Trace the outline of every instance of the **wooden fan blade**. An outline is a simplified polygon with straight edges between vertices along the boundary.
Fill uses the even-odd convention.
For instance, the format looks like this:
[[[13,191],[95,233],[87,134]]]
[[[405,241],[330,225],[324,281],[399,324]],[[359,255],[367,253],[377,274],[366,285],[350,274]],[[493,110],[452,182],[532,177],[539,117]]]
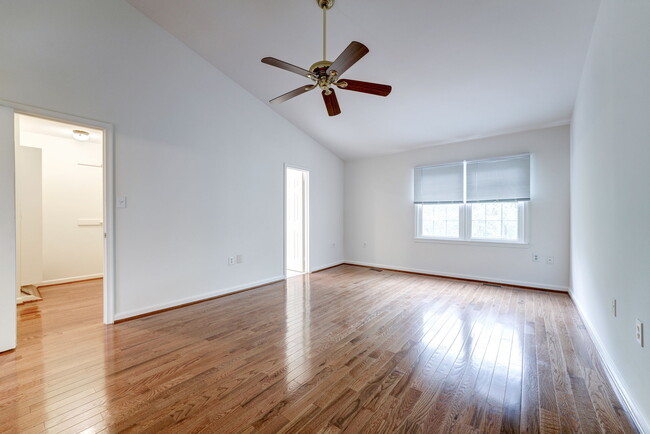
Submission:
[[[261,62],[281,69],[283,69],[294,73],[308,78],[312,78],[313,74],[309,71],[304,69],[272,57],[266,57],[261,60]]]
[[[348,86],[339,86],[340,89],[350,90],[353,91],[366,93],[374,95],[386,97],[391,93],[392,87],[388,85],[367,82],[354,80],[343,79],[338,82],[340,83],[345,82]]]
[[[352,41],[349,45],[337,58],[328,69],[328,71],[336,71],[339,77],[359,60],[369,52],[369,49],[364,45],[356,41]]]
[[[323,90],[322,94],[329,116],[335,116],[341,113],[341,112],[336,95],[333,88],[328,96]]]
[[[310,85],[308,86],[304,86],[293,90],[271,100],[269,102],[273,104],[278,104],[300,95],[314,89],[317,85]]]

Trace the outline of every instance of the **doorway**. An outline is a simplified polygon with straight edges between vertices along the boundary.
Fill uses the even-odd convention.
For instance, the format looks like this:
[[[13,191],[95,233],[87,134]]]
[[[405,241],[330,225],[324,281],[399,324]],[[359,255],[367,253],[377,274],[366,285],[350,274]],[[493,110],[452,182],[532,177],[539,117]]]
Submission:
[[[74,282],[103,279],[105,242],[104,227],[104,130],[61,121],[17,113],[15,117],[16,274],[16,302],[19,304],[41,300],[40,288]]]
[[[285,171],[285,271],[286,278],[307,273],[309,268],[309,172],[303,169],[286,166]]]
[[[0,250],[0,352],[16,349],[17,325],[16,319],[17,307],[17,283],[19,283],[16,248],[17,237],[16,182],[16,141],[20,140],[17,114],[58,122],[102,131],[102,163],[101,173],[103,187],[102,196],[103,214],[102,218],[103,236],[103,279],[101,283],[102,293],[103,323],[108,324],[114,323],[115,261],[114,220],[114,129],[111,124],[8,101],[0,100],[0,210],[0,244],[6,247]]]

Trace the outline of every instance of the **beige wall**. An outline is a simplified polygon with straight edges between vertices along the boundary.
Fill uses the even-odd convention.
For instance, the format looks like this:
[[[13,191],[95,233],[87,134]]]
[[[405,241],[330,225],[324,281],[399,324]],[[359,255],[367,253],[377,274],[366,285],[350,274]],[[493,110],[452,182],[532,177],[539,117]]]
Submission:
[[[17,216],[17,267],[18,275],[17,288],[18,296],[20,296],[20,287],[26,285],[39,285],[43,280],[43,237],[42,152],[40,148],[24,146],[16,146],[16,196]]]
[[[103,227],[99,225],[86,226],[89,220],[103,221],[103,197],[102,168],[86,165],[90,164],[98,166],[102,164],[102,143],[80,142],[70,137],[58,137],[50,135],[21,131],[21,147],[41,148],[42,152],[42,283],[52,283],[64,279],[95,277],[103,273]],[[30,268],[30,256],[21,254],[21,269]],[[23,216],[23,221],[27,218],[34,220],[36,216]],[[30,233],[23,231],[23,242]],[[29,178],[30,174],[24,174],[23,179]],[[24,241],[20,247],[26,247]]]

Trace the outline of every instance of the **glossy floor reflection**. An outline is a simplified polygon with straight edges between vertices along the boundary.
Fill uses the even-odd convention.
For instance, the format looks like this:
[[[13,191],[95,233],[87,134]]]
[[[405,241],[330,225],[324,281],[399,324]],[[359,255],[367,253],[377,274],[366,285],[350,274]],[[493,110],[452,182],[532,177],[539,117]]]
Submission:
[[[588,335],[567,295],[483,286],[473,283],[342,266],[314,274],[294,277],[280,283],[110,327],[101,325],[101,282],[92,282],[45,289],[44,301],[19,307],[19,349],[0,356],[0,432],[221,432],[370,432],[634,432],[604,373]]]

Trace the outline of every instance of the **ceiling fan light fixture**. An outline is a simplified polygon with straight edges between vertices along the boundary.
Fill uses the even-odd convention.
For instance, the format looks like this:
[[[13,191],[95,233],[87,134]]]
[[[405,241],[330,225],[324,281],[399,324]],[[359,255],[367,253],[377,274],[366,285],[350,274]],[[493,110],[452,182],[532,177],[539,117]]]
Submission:
[[[273,99],[269,102],[275,104],[283,102],[309,91],[317,87],[321,89],[325,104],[329,115],[335,116],[341,113],[333,87],[385,97],[390,94],[392,87],[387,85],[351,80],[342,80],[341,76],[351,67],[370,51],[366,46],[356,41],[351,42],[345,50],[332,62],[327,60],[326,50],[327,32],[326,12],[334,6],[334,0],[316,0],[317,5],[323,10],[323,60],[316,62],[307,70],[271,57],[266,57],[261,60],[263,63],[301,75],[313,81],[314,85],[301,87]]]

